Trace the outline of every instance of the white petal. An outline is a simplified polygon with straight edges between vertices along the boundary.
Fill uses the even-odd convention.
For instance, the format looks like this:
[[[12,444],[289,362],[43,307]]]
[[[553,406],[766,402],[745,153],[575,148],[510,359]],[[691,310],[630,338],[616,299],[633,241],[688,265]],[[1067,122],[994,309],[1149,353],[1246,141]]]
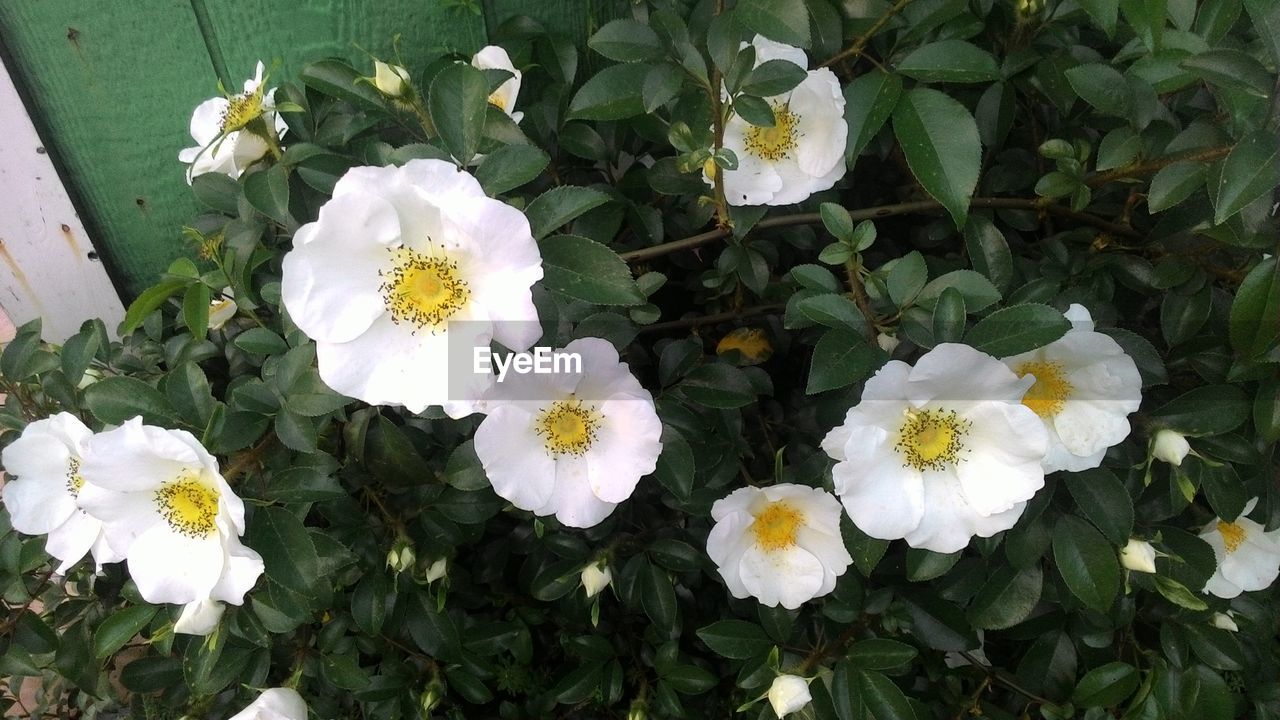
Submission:
[[[1129,435],[1130,425],[1125,412],[1117,413],[1113,405],[1081,400],[1068,400],[1061,411],[1052,419],[1053,429],[1065,449],[1073,455],[1086,457],[1095,455],[1100,452],[1105,454],[1106,449],[1121,442]],[[1086,467],[1076,467],[1071,469],[1080,471],[1097,465],[1091,465]]]
[[[966,450],[956,464],[956,475],[968,504],[980,515],[991,515],[1009,510],[1016,504],[1030,499],[1044,484],[1044,472],[1041,463],[1047,449],[1048,438],[1042,422],[1032,411],[1021,405],[994,402],[976,404],[963,416],[972,423],[964,442]]]
[[[905,539],[910,546],[942,553],[956,552],[966,547],[973,536],[987,537],[1012,527],[1025,508],[1025,503],[1019,503],[1008,511],[987,516],[980,515],[968,505],[958,480],[953,472],[925,472],[924,482],[925,494],[925,511],[918,527],[906,535]]]
[[[128,568],[143,599],[152,604],[169,603],[182,604],[209,597],[223,572],[225,558],[217,535],[194,539],[171,531],[167,524],[156,524],[149,530],[139,535],[128,551]]]
[[[173,628],[175,633],[202,636],[207,636],[216,628],[225,610],[223,603],[208,599],[201,599],[186,604]]]
[[[241,605],[247,592],[252,589],[264,571],[264,563],[259,553],[244,545],[235,537],[224,538],[224,570],[210,594],[211,598],[235,605]]]
[[[774,41],[761,35],[756,35],[751,42],[756,51],[756,66],[760,65],[770,60],[782,59],[807,69],[808,63],[807,55],[802,49]]]
[[[1207,582],[1203,591],[1224,599],[1231,599],[1239,596],[1244,590],[1229,581],[1227,581],[1219,569],[1211,577]]]
[[[589,528],[601,522],[610,515],[617,505],[599,499],[590,489],[586,459],[565,455],[556,460],[556,478],[552,496],[544,506],[534,512],[540,515],[554,514],[560,522],[570,527],[581,528]]]
[[[748,486],[738,488],[726,496],[718,500],[713,504],[711,512],[712,518],[717,522],[730,520],[735,514],[748,513],[761,491],[757,488]],[[714,561],[716,554],[711,548],[710,540],[708,551]]]
[[[228,720],[307,720],[308,710],[306,705],[301,697],[295,690],[288,688],[273,688],[264,691],[255,701]]]
[[[534,417],[524,409],[508,405],[493,408],[476,430],[474,441],[475,451],[496,493],[522,510],[535,511],[545,506],[551,498],[555,483],[555,461],[546,451],[541,440],[534,433]]]
[[[154,489],[164,482],[171,481],[188,469],[206,466],[213,461],[188,432],[143,425],[140,418],[135,418],[115,429],[101,433],[88,440],[80,471],[86,482],[108,490],[127,492]]]
[[[589,337],[574,340],[559,351],[565,355],[577,355],[581,360],[582,372],[569,387],[569,391],[582,400],[602,401],[620,393],[627,393],[639,398],[652,399],[631,373],[629,367],[621,361],[617,351],[611,343],[600,338]]]
[[[82,489],[78,498],[80,507],[103,523],[103,531],[112,551],[119,557],[125,555],[139,535],[157,525],[165,522],[156,507],[154,490],[125,493],[106,490],[87,483]]]
[[[193,139],[202,147],[207,146],[217,138],[221,132],[222,120],[230,104],[226,98],[216,97],[204,101],[195,108],[190,123],[190,133]]]
[[[998,360],[969,346],[952,343],[942,343],[921,357],[912,369],[908,383],[911,401],[918,406],[936,401],[969,402],[994,401],[1018,403],[1034,379],[1030,377],[1019,379],[1015,373]]]
[[[76,500],[66,488],[66,478],[69,468],[64,466],[63,476],[53,477],[30,474],[7,481],[3,488],[3,502],[9,513],[12,526],[20,532],[31,535],[47,533],[64,523],[76,510]]]
[[[67,570],[84,557],[98,540],[101,533],[101,523],[82,511],[77,510],[70,515],[64,523],[50,532],[46,541],[46,549],[50,555],[62,561],[55,572],[60,575],[65,575]]]
[[[598,407],[603,419],[595,442],[585,456],[590,489],[600,500],[611,503],[621,503],[631,496],[640,478],[653,472],[662,447],[660,440],[662,426],[652,404],[626,396],[604,402]]]
[[[871,457],[859,457],[837,464],[832,470],[836,491],[852,521],[865,534],[878,539],[893,539],[905,537],[919,526],[925,513],[925,484],[920,471],[904,466],[900,458],[886,447]]]
[[[833,169],[838,167],[842,175],[844,168],[844,154],[848,131],[844,116],[844,100],[839,83],[832,71],[825,68],[809,72],[807,77],[790,94],[790,109],[800,117],[802,135],[795,152],[799,168],[809,176],[816,179],[830,175]],[[825,188],[814,187],[814,191]]]
[[[740,566],[743,584],[753,596],[766,606],[776,606],[780,604],[786,609],[795,609],[805,602],[815,597],[822,586],[824,575],[822,564],[813,554],[797,546],[783,551],[769,552],[753,546],[743,554]]]
[[[1078,303],[1074,303],[1069,306],[1067,311],[1063,313],[1066,318],[1073,323],[1073,330],[1094,331],[1095,324],[1088,309],[1084,306]]]

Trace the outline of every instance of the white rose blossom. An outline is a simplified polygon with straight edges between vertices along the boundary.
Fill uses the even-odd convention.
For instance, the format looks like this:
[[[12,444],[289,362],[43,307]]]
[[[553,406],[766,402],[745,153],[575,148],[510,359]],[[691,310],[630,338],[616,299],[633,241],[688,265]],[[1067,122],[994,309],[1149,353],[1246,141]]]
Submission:
[[[225,610],[225,605],[221,602],[207,598],[193,601],[186,604],[174,626],[174,633],[204,636],[211,634],[218,624]]]
[[[217,461],[188,432],[145,425],[136,417],[117,428],[94,436],[87,443],[81,472],[93,481],[85,484],[80,495],[81,505],[102,523],[108,541],[115,552],[123,554],[140,594],[147,602],[185,604],[208,598],[238,605],[263,572],[263,562],[258,553],[242,545],[238,537],[244,533],[244,507],[218,471]]]
[[[581,358],[581,373],[518,374],[494,386],[486,398],[489,413],[475,432],[475,450],[496,493],[517,507],[540,516],[553,515],[566,526],[584,528],[598,524],[632,494],[640,478],[654,471],[661,448],[661,425],[650,394],[639,384],[610,342],[599,338],[582,338],[572,342],[557,353]]]
[[[55,572],[62,576],[87,553],[92,552],[98,571],[105,564],[122,560],[124,556],[115,552],[106,541],[101,522],[80,508],[79,497],[86,482],[82,467],[85,444],[94,433],[73,414],[62,412],[48,418],[32,422],[23,431],[20,437],[3,450],[2,460],[7,476],[3,490],[3,501],[14,529],[30,535],[47,534],[46,551],[61,562]]]
[[[844,174],[847,125],[844,116],[845,103],[838,80],[829,68],[808,71],[806,78],[790,91],[764,99],[774,113],[773,127],[757,127],[735,113],[725,125],[723,146],[735,152],[738,164],[735,170],[721,170],[726,200],[730,205],[785,205],[800,202],[817,192],[831,188]],[[757,36],[750,43],[755,49],[757,66],[771,60],[784,60],[807,70],[809,60],[803,50]]]
[[[1280,575],[1280,530],[1266,532],[1264,526],[1245,516],[1257,505],[1257,497],[1248,502],[1238,518],[1229,523],[1218,518],[1201,529],[1200,537],[1213,548],[1217,564],[1215,571],[1206,584],[1204,591],[1224,599],[1236,598],[1240,593],[1267,589]]]
[[[1013,527],[1029,500],[1044,484],[1043,460],[1048,444],[1046,428],[1035,413],[1021,402],[1031,378],[1021,379],[998,360],[965,345],[943,343],[922,356],[913,367],[901,361],[889,361],[866,383],[860,403],[849,410],[843,424],[830,431],[821,445],[837,462],[833,470],[835,489],[851,519],[864,533],[879,539],[904,539],[913,547],[948,553],[963,549],[973,536],[988,537]]]
[[[1180,466],[1182,462],[1191,451],[1190,445],[1183,435],[1173,430],[1167,429],[1162,429],[1156,432],[1152,444],[1152,455],[1156,459],[1174,466]]]
[[[714,503],[711,513],[715,523],[707,539],[707,553],[715,563],[731,594],[737,598],[755,597],[762,605],[795,609],[805,602],[831,592],[852,561],[840,533],[840,503],[824,490],[796,484],[780,484],[762,488],[742,487]]]
[[[1035,381],[1021,401],[1039,416],[1048,431],[1049,447],[1043,463],[1046,473],[1064,470],[1074,472],[1099,467],[1108,448],[1121,442],[1129,435],[1131,427],[1127,417],[1141,405],[1141,378],[1134,362],[1111,337],[1095,331],[1090,313],[1082,305],[1072,304],[1065,315],[1074,325],[1063,337],[1039,349],[1004,359],[1004,363],[1021,377],[1032,376]]]
[[[778,718],[782,718],[789,714],[799,710],[809,703],[812,699],[807,679],[798,676],[787,674],[781,674],[774,679],[767,693],[767,698],[774,713]]]
[[[319,375],[331,389],[374,405],[402,405],[416,414],[433,405],[443,405],[452,417],[462,417],[474,409],[470,403],[449,401],[448,347],[488,346],[492,338],[511,350],[525,350],[541,335],[530,287],[543,276],[541,257],[524,213],[486,195],[474,177],[441,160],[415,159],[400,167],[355,167],[337,182],[332,199],[320,207],[318,220],[299,228],[283,261],[282,300],[295,324],[316,341]]]
[[[511,117],[516,124],[523,119],[523,112],[514,111],[522,80],[522,73],[515,68],[506,50],[499,46],[491,45],[483,48],[474,55],[470,64],[477,69],[496,69],[508,71],[513,75],[489,95],[488,102]]]
[[[298,692],[290,688],[274,688],[263,691],[249,706],[227,720],[307,720],[308,710],[304,701]]]
[[[189,165],[186,175],[188,184],[195,176],[207,173],[220,173],[236,179],[250,166],[265,156],[271,150],[268,140],[247,126],[261,117],[267,128],[276,133],[276,140],[283,137],[287,130],[287,124],[275,110],[275,88],[267,89],[263,87],[264,65],[258,61],[254,78],[244,81],[243,92],[230,98],[220,97],[210,98],[196,107],[190,123],[190,134],[198,145],[180,151],[178,160]]]

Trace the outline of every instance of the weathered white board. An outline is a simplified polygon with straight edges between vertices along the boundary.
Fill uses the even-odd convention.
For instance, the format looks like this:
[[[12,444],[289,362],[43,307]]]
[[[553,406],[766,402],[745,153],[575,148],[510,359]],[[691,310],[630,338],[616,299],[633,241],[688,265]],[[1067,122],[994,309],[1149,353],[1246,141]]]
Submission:
[[[37,317],[43,318],[42,334],[45,341],[59,343],[77,332],[84,320],[96,317],[102,318],[113,333],[124,315],[123,305],[86,233],[23,104],[7,68],[0,64],[0,306],[17,326]]]

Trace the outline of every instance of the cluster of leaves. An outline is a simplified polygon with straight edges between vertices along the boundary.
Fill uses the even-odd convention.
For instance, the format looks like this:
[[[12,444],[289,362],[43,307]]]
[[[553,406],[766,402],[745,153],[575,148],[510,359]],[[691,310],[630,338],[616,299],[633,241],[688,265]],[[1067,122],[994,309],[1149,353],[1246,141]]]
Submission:
[[[1275,254],[1280,7],[1266,0],[876,0],[855,4],[818,0],[649,0],[595,31],[584,48],[524,17],[507,22],[495,37],[526,71],[519,126],[486,100],[507,73],[477,70],[448,57],[414,72],[415,102],[387,99],[342,61],[320,60],[280,87],[287,150],[239,179],[197,176],[192,189],[209,212],[192,221],[193,254],[132,303],[118,342],[96,321],[57,349],[40,343],[38,323],[24,327],[2,355],[4,443],[36,417],[67,409],[102,427],[141,414],[151,423],[190,430],[223,459],[225,475],[249,506],[247,544],[265,556],[266,576],[210,639],[172,634],[177,609],[144,604],[119,564],[93,579],[87,562],[56,583],[41,541],[0,527],[0,592],[11,610],[0,626],[0,669],[14,695],[23,676],[44,681],[37,716],[227,716],[261,688],[295,680],[318,718],[478,717],[681,717],[772,716],[760,698],[778,670],[816,676],[808,717],[890,720],[960,717],[1280,718],[1274,589],[1226,602],[1200,593],[1216,562],[1197,530],[1216,516],[1232,520],[1253,496],[1268,527],[1280,526],[1276,446],[1280,434],[1280,272]],[[280,309],[280,258],[347,168],[425,157],[468,162],[485,190],[528,213],[546,270],[534,294],[549,346],[590,335],[610,339],[656,398],[665,447],[656,472],[602,525],[579,532],[510,508],[491,491],[469,440],[477,422],[361,405],[328,390],[316,373],[315,348]],[[816,444],[858,399],[862,382],[890,357],[877,337],[895,335],[899,359],[944,342],[965,342],[998,357],[1045,345],[1068,329],[1060,311],[1078,301],[1139,365],[1145,396],[1131,435],[1094,471],[1051,475],[1014,529],[948,556],[868,538],[843,520],[854,565],[830,595],[793,612],[730,598],[704,551],[711,503],[742,483],[793,482],[830,487],[830,461]],[[846,97],[848,176],[799,208],[728,207],[702,179],[708,161],[729,172],[737,161],[716,144],[726,112],[766,126],[774,121],[763,98],[791,89],[804,75],[738,48],[756,32],[832,62]],[[1177,469],[1150,460],[1148,439],[1160,427],[1188,434],[1197,453]],[[1162,552],[1156,575],[1124,574],[1116,554],[1130,536],[1150,538]],[[589,601],[578,587],[580,569],[601,557],[613,571],[613,587]],[[209,331],[209,299],[230,286],[241,315]],[[743,327],[757,328],[750,351],[717,349],[718,340]],[[1242,633],[1213,628],[1209,615],[1231,609]],[[447,576],[430,583],[426,571],[445,557]]]

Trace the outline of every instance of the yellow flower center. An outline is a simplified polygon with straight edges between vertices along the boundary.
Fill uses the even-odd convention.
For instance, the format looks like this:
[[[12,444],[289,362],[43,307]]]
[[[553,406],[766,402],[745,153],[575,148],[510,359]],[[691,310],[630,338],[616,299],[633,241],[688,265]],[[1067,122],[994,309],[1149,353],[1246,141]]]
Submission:
[[[495,91],[488,96],[488,104],[489,104],[506,113],[506,109],[504,101],[498,91]]]
[[[242,129],[262,115],[263,111],[264,86],[260,85],[255,91],[238,95],[228,98],[229,104],[222,116],[221,131],[225,133]]]
[[[72,457],[69,462],[69,468],[66,486],[69,493],[73,496],[78,496],[85,482],[83,477],[79,473],[80,459]]]
[[[218,512],[219,490],[203,482],[193,474],[183,474],[174,480],[163,484],[155,493],[155,500],[159,511],[175,532],[189,537],[196,538],[207,536],[216,530],[216,520]]]
[[[756,515],[750,529],[758,545],[765,550],[770,552],[785,550],[795,545],[798,530],[804,523],[804,513],[785,500],[770,503],[764,510]]]
[[[429,328],[433,332],[439,330],[444,323],[466,305],[470,296],[469,284],[462,279],[456,262],[444,257],[429,256],[406,248],[392,249],[393,267],[382,274],[384,281],[380,287],[386,308],[395,323],[409,323],[417,329]]]
[[[954,410],[924,410],[920,411],[907,411],[907,419],[901,427],[895,448],[902,454],[906,466],[920,471],[929,470],[942,470],[947,464],[957,462],[965,449],[963,440],[971,426],[971,422],[959,417]]]
[[[1246,537],[1246,532],[1244,528],[1237,523],[1231,522],[1217,521],[1217,528],[1222,535],[1226,551],[1229,553],[1234,553],[1244,541]]]
[[[535,424],[535,433],[543,440],[546,451],[553,455],[567,454],[581,456],[589,450],[595,441],[601,422],[601,418],[597,411],[574,398],[555,402],[540,413]]]
[[[1050,418],[1060,412],[1073,390],[1072,385],[1067,381],[1063,367],[1058,363],[1049,361],[1025,362],[1016,371],[1020,377],[1030,374],[1035,377],[1035,382],[1024,396],[1022,403],[1043,418]]]
[[[753,126],[747,131],[745,139],[746,149],[761,159],[773,162],[786,159],[797,146],[799,135],[799,116],[792,112],[785,104],[777,103],[773,105],[774,123],[773,127],[763,127]]]

